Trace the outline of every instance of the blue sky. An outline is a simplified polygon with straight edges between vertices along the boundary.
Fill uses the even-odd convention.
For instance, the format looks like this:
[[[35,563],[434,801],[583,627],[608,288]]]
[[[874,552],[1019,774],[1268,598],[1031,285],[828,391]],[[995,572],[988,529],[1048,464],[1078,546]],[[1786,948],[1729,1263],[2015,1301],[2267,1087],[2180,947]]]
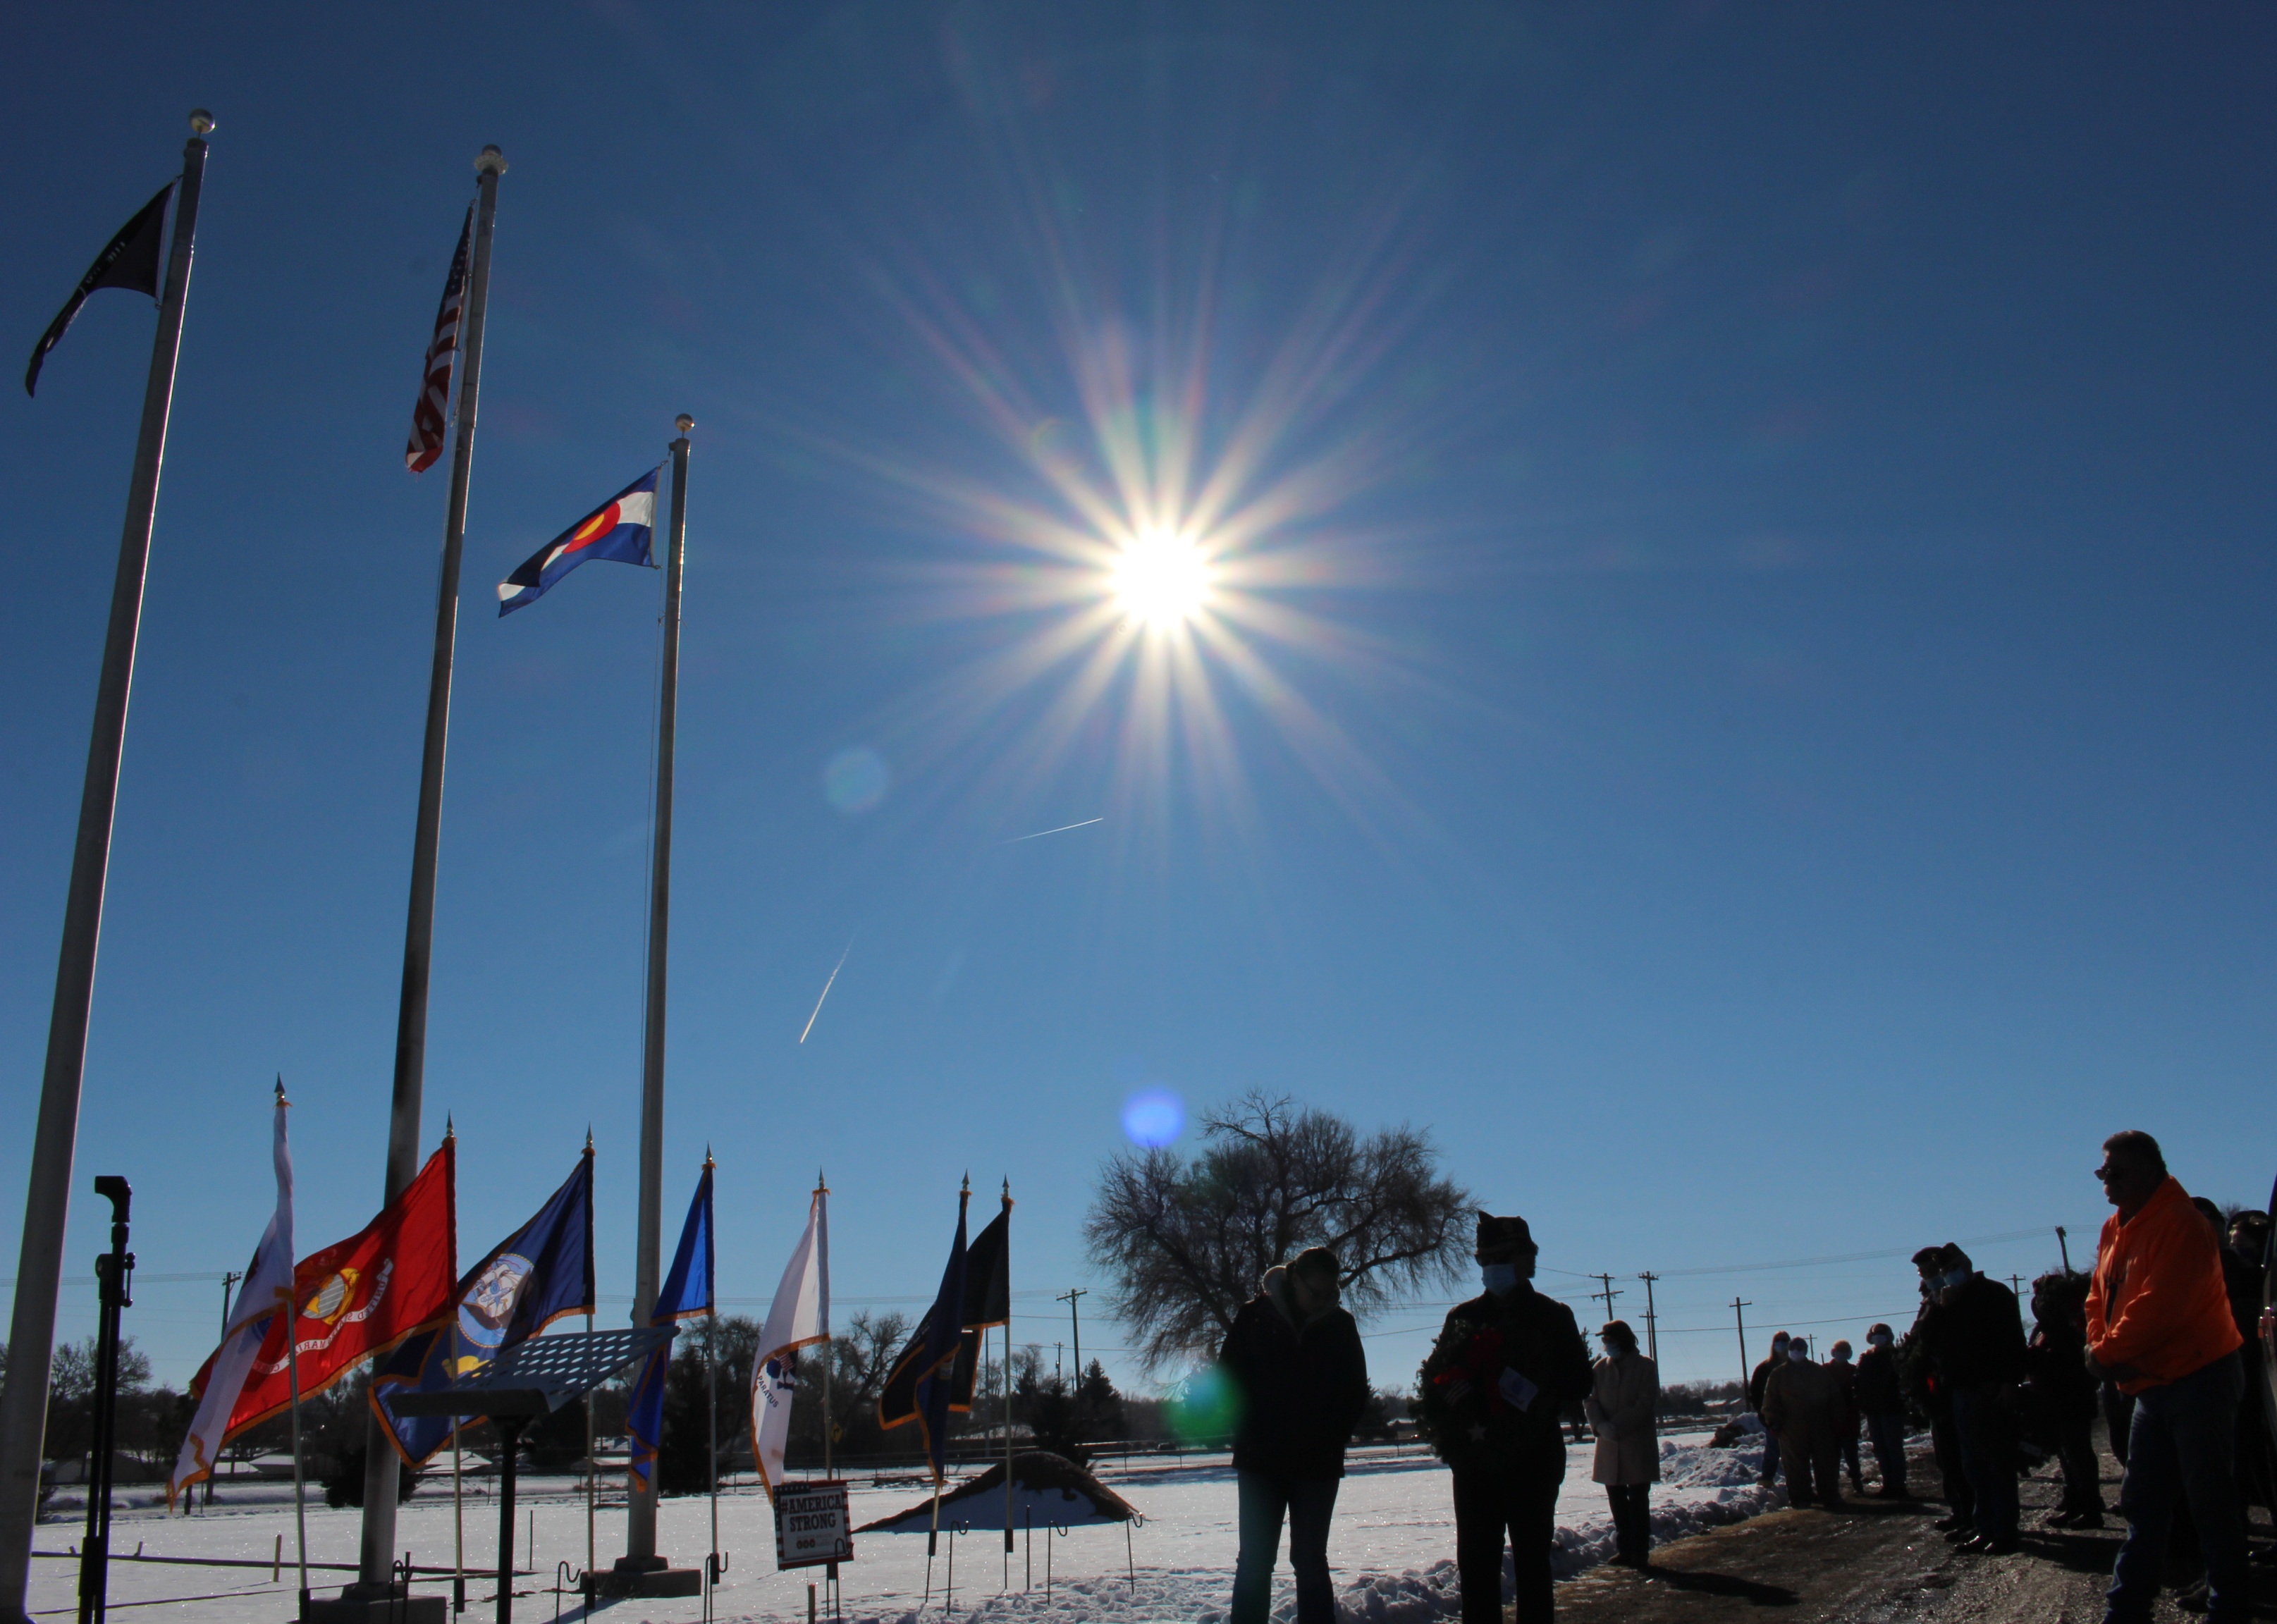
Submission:
[[[1013,1180],[1022,1340],[1058,1335],[1050,1294],[1087,1284],[1079,1221],[1130,1093],[1165,1086],[1196,1107],[1254,1087],[1435,1134],[1454,1178],[1534,1224],[1552,1285],[1656,1269],[1669,1378],[1733,1374],[1730,1308],[1850,1335],[1913,1300],[1902,1257],[1755,1273],[1683,1273],[2039,1231],[1975,1249],[1999,1274],[2091,1250],[2099,1139],[2147,1127],[2193,1192],[2258,1203],[2272,1180],[2272,370],[2273,19],[2244,5],[2167,13],[1965,7],[651,6],[619,3],[352,17],[278,8],[23,14],[1,304],[25,354],[91,255],[175,166],[189,105],[218,116],[145,614],[74,1178],[130,1177],[145,1276],[239,1268],[263,1222],[268,1079],[287,1079],[308,1244],[352,1231],[377,1204],[445,468],[414,481],[400,458],[441,277],[483,142],[506,149],[446,795],[424,1140],[460,1128],[462,1254],[525,1217],[598,1136],[604,1292],[629,1299],[657,577],[598,565],[501,622],[491,583],[663,453],[675,412],[694,414],[667,1115],[668,1227],[709,1144],[719,1157],[723,1290],[764,1298],[826,1166],[841,1303],[923,1296],[937,1277],[959,1174]],[[17,517],[0,636],[7,771],[0,790],[0,1253],[12,1268],[77,796],[151,312],[104,293],[4,416],[0,460]],[[1230,494],[1217,630],[1162,684],[1160,638],[1092,669],[1102,579],[1038,546],[1116,515],[1116,457],[1165,473],[1177,452]],[[217,1285],[148,1284],[128,1325],[176,1383],[207,1351]],[[1380,1379],[1412,1375],[1430,1307],[1369,1327]],[[867,811],[833,804],[825,774],[857,748],[887,773]],[[103,1244],[99,1202],[76,1198],[72,1274]],[[92,1327],[92,1291],[72,1285],[64,1334]]]

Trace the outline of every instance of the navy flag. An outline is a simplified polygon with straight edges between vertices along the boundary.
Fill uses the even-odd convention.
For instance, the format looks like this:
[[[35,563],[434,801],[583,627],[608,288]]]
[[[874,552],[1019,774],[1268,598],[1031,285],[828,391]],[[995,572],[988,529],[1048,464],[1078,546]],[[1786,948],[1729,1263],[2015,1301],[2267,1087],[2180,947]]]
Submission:
[[[966,1214],[970,1187],[960,1193],[959,1215],[952,1249],[934,1301],[900,1356],[880,1394],[877,1409],[880,1427],[889,1430],[915,1421],[918,1425],[936,1486],[944,1483],[948,1417],[955,1394],[955,1366],[963,1342],[963,1315],[966,1300],[968,1269]]]
[[[712,1214],[713,1163],[708,1155],[686,1218],[673,1263],[660,1291],[649,1323],[657,1327],[713,1311],[713,1234]],[[671,1353],[670,1345],[648,1355],[635,1380],[628,1402],[627,1424],[630,1437],[629,1468],[636,1483],[645,1483],[651,1475],[662,1440],[664,1387]]]
[[[25,378],[27,395],[33,394],[46,355],[61,339],[92,292],[105,288],[118,288],[158,296],[164,216],[177,183],[171,181],[116,233],[83,276],[70,299],[45,330],[33,352]]]
[[[592,1234],[592,1149],[589,1144],[573,1174],[529,1222],[493,1249],[458,1282],[455,1315],[447,1325],[407,1338],[381,1362],[370,1385],[370,1402],[401,1459],[413,1467],[420,1467],[449,1441],[453,1422],[447,1417],[397,1415],[387,1402],[396,1391],[435,1392],[447,1389],[458,1376],[535,1335],[564,1316],[595,1311]],[[473,1426],[476,1417],[461,1417],[461,1426]]]

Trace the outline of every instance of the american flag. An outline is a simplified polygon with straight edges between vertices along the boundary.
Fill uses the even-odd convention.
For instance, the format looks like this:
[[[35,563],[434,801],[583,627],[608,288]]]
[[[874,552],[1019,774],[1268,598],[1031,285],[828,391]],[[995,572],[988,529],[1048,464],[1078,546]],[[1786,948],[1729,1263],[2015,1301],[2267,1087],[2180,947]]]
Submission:
[[[422,473],[439,458],[446,438],[446,413],[466,285],[473,211],[470,205],[448,275],[424,363],[423,389],[416,404],[405,459],[412,474]]]

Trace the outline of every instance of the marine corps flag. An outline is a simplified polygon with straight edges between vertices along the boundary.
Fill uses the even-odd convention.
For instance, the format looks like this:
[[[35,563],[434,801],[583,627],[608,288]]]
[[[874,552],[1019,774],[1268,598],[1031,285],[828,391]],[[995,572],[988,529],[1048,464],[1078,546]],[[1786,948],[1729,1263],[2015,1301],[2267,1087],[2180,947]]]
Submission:
[[[450,1313],[454,1277],[454,1141],[447,1138],[412,1183],[363,1231],[300,1261],[294,1272],[300,1395],[304,1402],[345,1376],[364,1358],[381,1353]],[[291,1400],[285,1315],[274,1315],[231,1413],[224,1439],[288,1409]],[[202,1393],[215,1361],[209,1358],[193,1382],[193,1391]]]
[[[466,1371],[536,1335],[563,1316],[593,1312],[595,1302],[592,1238],[592,1151],[589,1144],[574,1172],[530,1220],[493,1248],[457,1283],[454,1315],[446,1324],[410,1336],[377,1366],[368,1397],[401,1460],[415,1468],[422,1465],[449,1441],[453,1422],[448,1417],[398,1415],[389,1403],[399,1391],[441,1391]],[[476,1425],[476,1417],[461,1417],[461,1428]]]

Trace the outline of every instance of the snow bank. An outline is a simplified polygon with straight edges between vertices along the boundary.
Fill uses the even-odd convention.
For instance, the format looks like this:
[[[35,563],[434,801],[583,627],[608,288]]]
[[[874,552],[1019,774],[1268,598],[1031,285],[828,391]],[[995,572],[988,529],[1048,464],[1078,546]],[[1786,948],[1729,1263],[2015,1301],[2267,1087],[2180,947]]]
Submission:
[[[1223,1624],[1228,1616],[1230,1554],[1224,1567],[1211,1570],[1101,1576],[1056,1584],[1048,1598],[1041,1591],[981,1597],[966,1611],[972,1620],[1011,1624],[1073,1624],[1081,1620],[1109,1624]],[[1669,1541],[1749,1517],[1785,1502],[1779,1491],[1759,1484],[1757,1459],[1750,1452],[1662,1441],[1663,1480],[1656,1488],[1651,1523],[1656,1543]],[[1336,1599],[1338,1624],[1435,1624],[1460,1615],[1460,1587],[1451,1557],[1397,1574],[1364,1572],[1339,1584]],[[1563,1504],[1551,1567],[1558,1577],[1571,1576],[1610,1559],[1615,1546],[1610,1515],[1600,1491],[1595,1516],[1572,1514],[1580,1507]],[[932,1607],[849,1613],[854,1624],[932,1624],[941,1613],[937,1601]],[[1276,1624],[1291,1624],[1296,1612],[1283,1554],[1272,1613]],[[1514,1565],[1504,1554],[1503,1600],[1514,1596]],[[1575,1451],[1584,1478],[1588,1456]]]

